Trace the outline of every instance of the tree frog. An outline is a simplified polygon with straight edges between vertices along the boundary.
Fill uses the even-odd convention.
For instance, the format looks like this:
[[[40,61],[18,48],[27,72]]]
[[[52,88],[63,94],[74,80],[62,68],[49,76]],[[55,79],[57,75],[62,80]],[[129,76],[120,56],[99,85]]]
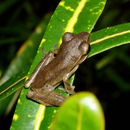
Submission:
[[[50,51],[41,61],[36,69],[33,73],[31,77],[25,82],[25,88],[29,88],[31,85],[31,90],[27,93],[27,97],[39,103],[43,104],[47,106],[60,106],[66,98],[59,93],[53,91],[62,81],[64,84],[64,91],[70,94],[74,94],[75,93],[74,89],[75,87],[70,85],[69,81],[68,80],[71,75],[78,69],[79,65],[80,64],[86,59],[89,48],[90,41],[89,40],[89,33],[85,32],[82,32],[78,34],[74,34],[69,32],[67,32],[63,35],[62,39],[62,43],[59,49],[58,50]]]

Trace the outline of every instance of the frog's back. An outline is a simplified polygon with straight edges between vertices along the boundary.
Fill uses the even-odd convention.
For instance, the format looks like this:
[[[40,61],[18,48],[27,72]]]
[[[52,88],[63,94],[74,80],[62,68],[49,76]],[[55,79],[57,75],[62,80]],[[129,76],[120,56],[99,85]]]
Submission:
[[[67,74],[71,72],[71,71],[79,62],[81,58],[82,54],[82,49],[83,51],[81,44],[82,46],[83,41],[85,42],[85,46],[86,46],[87,42],[84,41],[86,41],[88,37],[89,36],[85,33],[82,33],[75,35],[69,33],[64,35],[66,37],[63,37],[63,41],[62,43],[59,51],[55,58],[50,62],[47,66],[43,67],[37,75],[34,81],[31,85],[33,87],[37,88],[52,87],[56,86],[56,84],[60,83]],[[67,36],[71,35],[70,36],[70,37]],[[87,50],[86,49],[85,54]],[[81,47],[80,49],[78,48]]]
[[[71,71],[72,68],[74,63],[73,62],[75,61],[71,60],[70,59],[70,55],[68,60],[67,56],[69,55],[63,56],[65,55],[58,55],[55,59],[51,61],[48,65],[41,69],[39,73],[37,75],[34,81],[31,85],[34,89],[35,88],[47,87],[50,86],[48,87],[55,86],[56,84],[60,84],[58,83],[62,82],[64,76]]]

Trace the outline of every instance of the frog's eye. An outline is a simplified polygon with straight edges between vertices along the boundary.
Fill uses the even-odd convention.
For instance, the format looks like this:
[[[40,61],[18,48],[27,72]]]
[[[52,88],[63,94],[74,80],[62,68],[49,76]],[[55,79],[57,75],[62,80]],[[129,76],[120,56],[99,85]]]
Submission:
[[[84,41],[80,44],[79,49],[82,53],[82,54],[86,54],[89,50],[89,43],[88,45],[86,41]]]
[[[73,34],[69,32],[66,32],[63,37],[62,39],[64,42],[68,42],[69,41],[73,38]]]

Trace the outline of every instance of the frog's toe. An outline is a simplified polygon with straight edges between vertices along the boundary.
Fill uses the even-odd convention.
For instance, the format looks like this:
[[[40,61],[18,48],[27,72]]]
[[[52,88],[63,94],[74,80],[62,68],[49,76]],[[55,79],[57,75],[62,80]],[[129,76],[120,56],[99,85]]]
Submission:
[[[71,90],[67,91],[68,93],[73,95],[74,93],[75,95],[75,91],[74,90]]]

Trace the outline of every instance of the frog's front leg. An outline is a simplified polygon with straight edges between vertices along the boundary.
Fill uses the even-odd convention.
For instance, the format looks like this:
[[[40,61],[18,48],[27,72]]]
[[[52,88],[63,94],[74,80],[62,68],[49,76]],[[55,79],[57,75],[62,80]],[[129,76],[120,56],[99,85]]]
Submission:
[[[70,94],[74,94],[76,92],[74,90],[75,86],[70,85],[69,80],[68,80],[71,75],[78,69],[79,65],[75,66],[71,71],[72,72],[70,72],[66,75],[64,76],[63,80],[65,88],[65,91],[69,93]]]
[[[50,52],[41,60],[41,61],[33,73],[30,78],[26,81],[24,86],[26,87],[24,88],[29,88],[32,83],[40,70],[41,70],[41,68],[47,65],[49,64],[47,63],[49,63],[56,57],[54,55],[58,52],[55,50]]]
[[[74,67],[71,71],[71,72],[66,75],[65,76],[63,79],[64,84],[65,88],[66,89],[64,90],[70,94],[74,94],[76,92],[74,90],[75,86],[71,86],[68,79],[69,79],[70,76],[78,69],[79,65],[80,64],[87,58],[86,54],[85,56],[83,56],[77,64],[78,65]]]
[[[58,93],[48,90],[34,89],[36,90],[32,90],[27,93],[27,97],[33,100],[46,106],[60,106],[63,102],[65,99],[65,97]]]

